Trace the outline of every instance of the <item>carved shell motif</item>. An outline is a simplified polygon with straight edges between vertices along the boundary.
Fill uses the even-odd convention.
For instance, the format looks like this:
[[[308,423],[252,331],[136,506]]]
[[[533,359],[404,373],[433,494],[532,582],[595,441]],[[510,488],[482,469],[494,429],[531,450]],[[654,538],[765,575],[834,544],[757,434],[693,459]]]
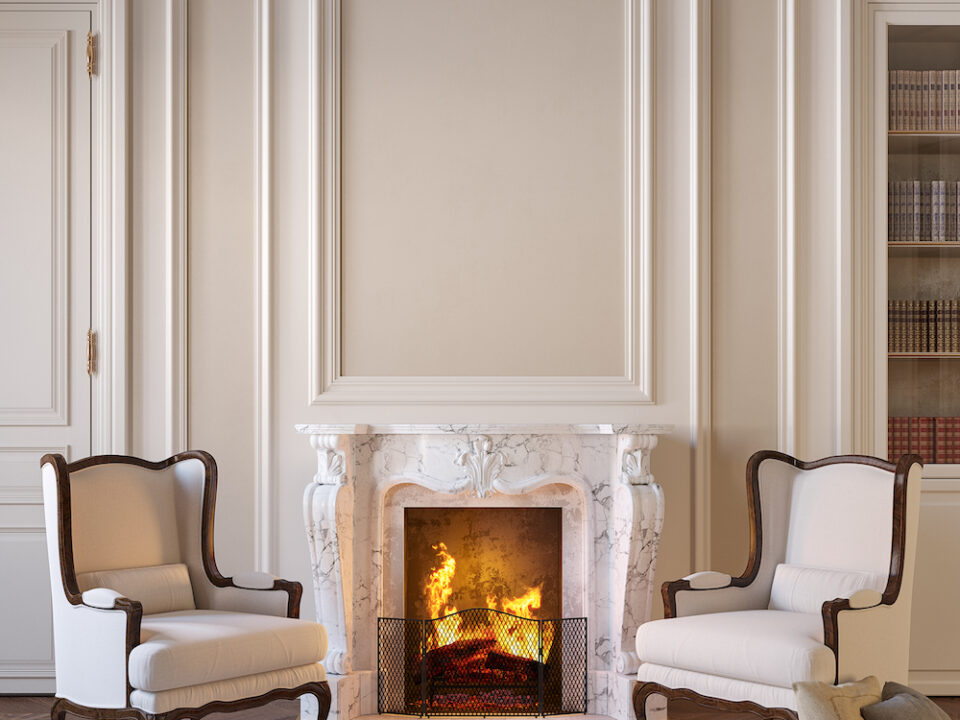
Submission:
[[[471,480],[474,492],[478,498],[485,498],[493,492],[495,482],[504,464],[504,455],[499,451],[493,450],[493,444],[488,436],[480,436],[470,442],[471,450],[461,453],[456,460],[456,464],[465,467]]]

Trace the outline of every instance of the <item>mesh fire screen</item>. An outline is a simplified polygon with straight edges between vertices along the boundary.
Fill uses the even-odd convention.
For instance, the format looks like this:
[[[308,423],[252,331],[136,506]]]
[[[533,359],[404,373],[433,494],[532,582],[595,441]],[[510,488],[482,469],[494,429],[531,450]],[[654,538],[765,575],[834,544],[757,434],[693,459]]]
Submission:
[[[587,618],[547,620],[529,619],[488,608],[473,608],[435,619],[421,620],[381,617],[378,622],[378,712],[417,715],[547,715],[586,712]]]

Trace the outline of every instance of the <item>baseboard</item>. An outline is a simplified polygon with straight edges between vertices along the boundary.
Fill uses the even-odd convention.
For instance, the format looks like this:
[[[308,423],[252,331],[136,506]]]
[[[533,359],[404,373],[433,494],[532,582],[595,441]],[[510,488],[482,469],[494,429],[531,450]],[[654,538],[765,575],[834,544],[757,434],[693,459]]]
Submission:
[[[54,677],[0,677],[0,695],[54,695],[56,688],[56,682]]]
[[[913,688],[929,696],[960,696],[960,670],[940,670],[934,671],[927,670],[923,671],[910,671],[908,677],[908,684]]]

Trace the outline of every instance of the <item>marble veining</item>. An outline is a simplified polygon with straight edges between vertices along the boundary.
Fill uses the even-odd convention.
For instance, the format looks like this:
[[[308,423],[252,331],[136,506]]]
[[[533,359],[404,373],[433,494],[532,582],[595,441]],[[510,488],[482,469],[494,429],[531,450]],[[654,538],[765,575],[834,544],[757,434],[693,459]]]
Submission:
[[[308,436],[317,456],[317,470],[304,494],[304,512],[312,565],[317,616],[327,629],[330,647],[325,662],[335,699],[330,720],[351,720],[376,708],[376,617],[403,612],[403,508],[411,506],[496,507],[554,506],[563,508],[563,614],[588,617],[588,713],[626,720],[631,717],[630,692],[637,663],[633,645],[637,627],[650,617],[657,550],[663,521],[663,495],[650,470],[650,457],[659,437],[671,428],[659,425],[299,425],[296,430]]]

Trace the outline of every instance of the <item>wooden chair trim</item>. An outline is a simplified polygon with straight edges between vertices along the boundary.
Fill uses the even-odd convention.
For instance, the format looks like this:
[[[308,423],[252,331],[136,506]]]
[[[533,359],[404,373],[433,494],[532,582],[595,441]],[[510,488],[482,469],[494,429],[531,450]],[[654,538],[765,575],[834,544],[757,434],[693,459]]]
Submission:
[[[633,704],[637,720],[646,720],[646,700],[650,695],[661,694],[669,700],[685,700],[705,709],[733,712],[753,715],[762,720],[797,720],[798,716],[796,712],[787,708],[768,708],[749,701],[731,701],[705,696],[689,689],[679,688],[671,688],[652,682],[637,682],[634,688],[633,697]]]
[[[232,701],[214,701],[197,708],[180,708],[163,713],[148,713],[136,708],[108,709],[94,708],[78,705],[62,698],[58,698],[51,709],[51,720],[64,720],[67,712],[92,720],[181,720],[185,718],[198,719],[212,713],[221,712],[230,712],[254,708],[282,699],[295,699],[303,695],[312,694],[317,698],[319,706],[318,717],[323,720],[328,716],[331,703],[331,692],[327,681],[306,683],[293,688],[279,688],[255,697]]]

